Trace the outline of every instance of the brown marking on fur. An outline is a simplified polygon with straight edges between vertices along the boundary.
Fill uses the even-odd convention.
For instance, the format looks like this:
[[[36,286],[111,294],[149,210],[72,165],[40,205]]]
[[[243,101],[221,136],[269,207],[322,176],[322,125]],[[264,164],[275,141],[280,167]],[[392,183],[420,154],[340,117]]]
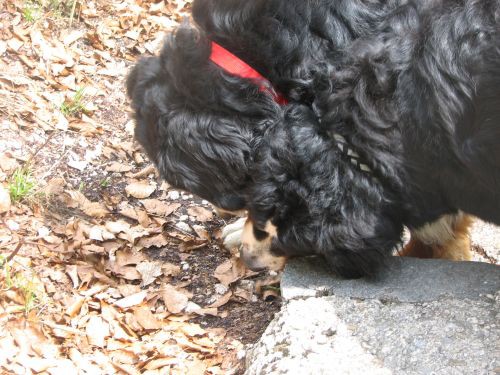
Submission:
[[[269,222],[266,225],[265,230],[269,235],[260,242],[254,235],[253,224],[251,220],[247,218],[241,238],[241,243],[240,254],[241,258],[247,266],[249,268],[256,271],[265,269],[272,270],[282,270],[286,262],[286,257],[280,257],[273,255],[270,251],[272,241],[277,232],[275,227]]]
[[[452,231],[452,237],[444,239],[442,243],[426,243],[421,240],[416,232],[412,232],[411,240],[404,248],[400,255],[410,257],[425,258],[444,259],[460,261],[467,261],[472,259],[471,243],[470,241],[469,230],[473,222],[473,218],[468,215],[460,215],[455,222]]]
[[[225,210],[221,208],[214,205],[214,209],[217,215],[218,216],[224,219],[227,219],[233,217],[242,217],[246,216],[247,212],[245,210],[231,211]]]

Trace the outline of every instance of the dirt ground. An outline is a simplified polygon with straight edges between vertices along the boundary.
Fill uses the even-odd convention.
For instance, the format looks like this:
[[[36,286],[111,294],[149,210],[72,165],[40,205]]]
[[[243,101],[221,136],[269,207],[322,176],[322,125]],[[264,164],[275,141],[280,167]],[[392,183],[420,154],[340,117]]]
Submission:
[[[222,246],[219,232],[227,222],[216,216],[208,202],[171,188],[159,179],[146,157],[133,141],[133,123],[124,87],[125,74],[139,56],[151,54],[157,50],[165,34],[189,13],[190,0],[161,1],[121,0],[116,1],[0,0],[0,289],[0,373],[19,374],[106,374],[240,374],[246,345],[256,341],[280,306],[277,288],[278,276],[250,272],[242,266],[235,251],[229,251]]]

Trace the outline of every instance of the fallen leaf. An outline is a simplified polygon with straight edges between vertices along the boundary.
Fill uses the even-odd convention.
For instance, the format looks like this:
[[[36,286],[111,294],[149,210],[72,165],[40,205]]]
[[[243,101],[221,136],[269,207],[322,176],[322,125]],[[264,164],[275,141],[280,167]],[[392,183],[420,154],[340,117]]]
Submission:
[[[125,190],[128,195],[134,197],[134,198],[143,199],[148,197],[156,190],[156,186],[150,184],[146,182],[134,182],[126,186]]]
[[[159,216],[166,217],[177,210],[181,205],[178,203],[166,203],[161,201],[157,199],[146,199],[141,201],[141,203],[144,207],[148,213]]]
[[[161,262],[150,262],[146,261],[139,263],[136,267],[137,271],[141,274],[142,278],[141,287],[143,287],[151,284],[155,281],[157,277],[161,276],[163,272],[161,266]]]
[[[141,304],[146,298],[147,296],[147,292],[145,291],[141,291],[141,292],[125,297],[119,300],[114,302],[114,306],[115,305],[124,309]]]
[[[1,153],[3,154],[0,154],[0,169],[4,172],[8,173],[15,170],[18,166],[18,161],[14,158],[8,157],[10,156],[5,153]]]
[[[182,312],[188,304],[189,300],[187,296],[170,285],[166,284],[161,288],[161,295],[164,302],[168,311],[175,314]]]
[[[166,246],[169,242],[169,241],[165,235],[162,233],[152,237],[144,237],[140,239],[137,243],[137,246],[147,248],[156,247],[158,248]]]
[[[180,330],[186,335],[190,337],[198,336],[202,336],[208,333],[205,329],[204,329],[198,324],[191,324],[185,323],[181,325],[180,326]]]
[[[162,263],[162,270],[164,275],[167,276],[177,276],[181,271],[180,266],[170,263]]]
[[[197,206],[193,206],[193,207],[188,208],[187,212],[189,216],[194,216],[197,220],[201,222],[205,222],[210,220],[214,217],[212,211],[210,211],[202,207]]]
[[[116,257],[116,264],[119,266],[125,266],[134,264],[138,264],[146,259],[145,255],[143,253],[131,250],[132,249],[127,249],[125,250],[117,251],[115,255]]]
[[[76,316],[80,311],[86,299],[80,296],[76,296],[73,302],[67,307],[65,312],[68,316],[72,318]]]
[[[202,240],[209,241],[211,238],[209,232],[206,230],[204,226],[198,225],[193,225],[192,227],[194,231],[195,231],[199,238],[204,239]]]
[[[214,272],[214,277],[218,279],[223,285],[227,286],[245,276],[246,269],[242,262],[238,259],[231,259],[227,260],[216,268]]]
[[[134,168],[130,165],[126,165],[118,162],[112,162],[111,164],[106,167],[106,171],[110,172],[121,173],[128,172],[132,170]]]
[[[96,225],[91,228],[89,234],[89,239],[90,239],[94,240],[103,242],[102,241],[115,239],[115,237],[112,232],[108,232],[105,228]]]
[[[151,222],[151,220],[146,212],[146,211],[136,208],[135,210],[139,224],[144,228],[148,228],[150,226]]]
[[[229,291],[218,299],[218,300],[206,307],[213,308],[217,308],[222,306],[229,302],[232,296],[232,292],[230,291]]]
[[[134,316],[139,324],[146,330],[153,330],[162,328],[161,322],[157,320],[148,307],[144,306],[141,306],[134,310]]]
[[[5,189],[1,184],[0,186],[0,213],[4,213],[9,211],[11,206],[11,202],[10,195],[7,189]]]
[[[110,336],[109,326],[100,316],[92,315],[89,320],[86,327],[86,334],[90,344],[96,346],[100,348],[104,348],[105,344],[105,339]]]
[[[65,197],[66,204],[71,208],[78,208],[88,215],[93,217],[100,218],[106,216],[109,212],[107,208],[98,202],[92,202],[86,198],[84,194],[78,191],[66,191]]]
[[[126,222],[122,220],[118,220],[120,221],[112,221],[106,222],[105,227],[109,232],[116,234],[120,233],[124,233],[128,231],[130,229],[131,225]]]

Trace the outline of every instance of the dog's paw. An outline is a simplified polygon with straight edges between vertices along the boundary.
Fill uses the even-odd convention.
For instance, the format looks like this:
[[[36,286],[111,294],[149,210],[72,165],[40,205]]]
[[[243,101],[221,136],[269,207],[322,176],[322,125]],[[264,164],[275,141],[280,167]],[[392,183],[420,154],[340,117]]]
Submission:
[[[241,236],[243,232],[244,226],[247,219],[244,217],[239,219],[233,223],[227,225],[223,228],[222,233],[223,244],[225,248],[229,250],[239,248],[241,244]]]

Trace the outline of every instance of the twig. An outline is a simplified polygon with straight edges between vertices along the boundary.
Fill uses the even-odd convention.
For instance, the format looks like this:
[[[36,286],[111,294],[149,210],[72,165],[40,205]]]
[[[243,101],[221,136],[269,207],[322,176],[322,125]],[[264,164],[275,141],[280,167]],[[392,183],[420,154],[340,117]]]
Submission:
[[[74,334],[83,336],[85,333],[77,329],[70,327],[52,323],[45,321],[37,321],[37,323],[39,323],[43,325],[45,325],[53,329],[56,329],[68,332]]]
[[[35,151],[28,159],[25,163],[25,165],[30,165],[31,162],[36,156],[49,142],[52,138],[54,136],[55,132],[52,132],[47,138],[45,142],[39,146],[38,147]]]
[[[73,21],[76,8],[76,6],[77,0],[73,0],[72,5],[70,16],[69,26],[71,27]]]
[[[6,258],[5,262],[7,263],[11,261],[17,254],[20,250],[23,244],[24,244],[24,240],[22,238],[20,241],[13,252]]]

